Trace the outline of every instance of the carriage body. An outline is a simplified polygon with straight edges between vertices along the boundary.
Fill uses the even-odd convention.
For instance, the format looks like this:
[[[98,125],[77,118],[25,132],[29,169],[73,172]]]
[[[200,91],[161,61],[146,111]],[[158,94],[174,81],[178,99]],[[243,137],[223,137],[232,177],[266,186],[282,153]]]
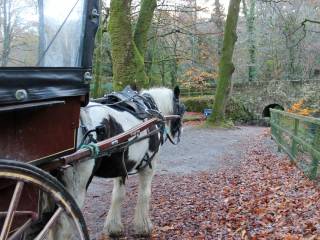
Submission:
[[[63,1],[43,0],[32,3],[26,0],[20,1],[10,0],[11,4],[19,4],[15,7],[7,5],[1,6],[12,14],[17,14],[16,19],[22,19],[14,25],[7,23],[8,27],[13,33],[9,34],[2,31],[3,42],[9,41],[9,50],[5,51],[5,44],[1,45],[0,92],[0,123],[2,127],[0,134],[0,159],[14,159],[19,161],[32,162],[48,161],[62,154],[70,153],[75,150],[76,142],[76,130],[78,126],[80,105],[85,105],[88,100],[89,82],[91,71],[93,44],[94,35],[98,24],[97,6],[96,1],[76,0]],[[17,9],[24,7],[23,12]],[[14,47],[21,45],[21,48]]]
[[[49,98],[28,102],[8,104],[4,104],[0,106],[0,123],[3,129],[0,133],[0,159],[13,159],[19,161],[27,162],[36,165],[49,161],[62,155],[75,151],[76,145],[76,139],[77,129],[79,125],[79,117],[80,107],[86,103],[87,95],[87,89],[84,89],[75,96],[53,96],[53,98]],[[12,90],[12,95],[16,91],[24,91],[29,92],[28,87]]]
[[[41,169],[37,170],[30,166],[22,169],[25,163],[38,167],[62,156],[75,152],[77,143],[77,130],[79,126],[80,107],[88,104],[94,42],[94,37],[99,23],[98,0],[54,0],[22,1],[10,0],[3,1],[0,5],[2,15],[0,19],[1,23],[0,48],[0,158],[1,162],[0,167],[0,229],[0,239],[7,239],[10,234],[4,232],[6,217],[9,213],[10,204],[12,204],[12,197],[17,189],[15,182],[22,183],[21,178],[25,173],[17,174],[20,170],[32,175],[41,175]],[[26,223],[30,217],[27,213],[31,213],[33,219],[40,214],[40,189],[48,189],[46,185],[55,184],[53,178],[50,183],[42,183],[39,179],[35,178],[40,185],[36,187],[31,183],[35,180],[25,181],[20,193],[23,199],[18,202],[15,210],[16,214],[11,221],[14,228],[18,229]],[[45,180],[49,176],[37,176]]]

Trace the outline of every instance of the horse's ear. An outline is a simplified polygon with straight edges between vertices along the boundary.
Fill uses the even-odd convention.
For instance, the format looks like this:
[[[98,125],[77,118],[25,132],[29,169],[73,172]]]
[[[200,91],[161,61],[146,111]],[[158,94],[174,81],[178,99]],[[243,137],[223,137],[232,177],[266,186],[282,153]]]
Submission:
[[[176,99],[179,99],[180,95],[180,90],[179,86],[176,86],[174,89],[174,95]]]
[[[131,83],[130,85],[131,89],[138,92],[139,90],[137,85],[135,84],[137,83]]]

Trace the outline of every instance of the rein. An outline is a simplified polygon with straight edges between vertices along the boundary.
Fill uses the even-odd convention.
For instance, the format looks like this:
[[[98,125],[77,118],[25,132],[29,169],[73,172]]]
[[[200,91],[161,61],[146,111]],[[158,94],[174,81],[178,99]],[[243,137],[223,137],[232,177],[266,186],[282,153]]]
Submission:
[[[138,173],[142,170],[149,166],[152,169],[152,165],[151,163],[158,151],[153,152],[151,156],[149,156],[148,152],[144,155],[143,159],[139,162],[135,169],[135,172],[128,173],[126,168],[125,161],[125,153],[131,145],[139,142],[149,138],[154,135],[160,133],[160,144],[162,145],[164,142],[164,136],[166,137],[165,142],[168,138],[173,145],[177,145],[180,141],[181,129],[181,124],[174,126],[174,130],[177,134],[177,140],[174,139],[170,133],[170,130],[166,128],[166,121],[181,118],[179,107],[178,99],[174,99],[173,104],[174,112],[179,114],[177,115],[165,116],[161,113],[152,96],[147,93],[142,94],[144,95],[136,95],[128,97],[120,101],[111,104],[103,103],[104,98],[100,99],[93,100],[93,102],[101,104],[94,104],[86,107],[86,108],[99,107],[106,108],[109,106],[120,104],[124,102],[133,100],[136,96],[143,100],[144,106],[138,101],[135,103],[143,106],[145,113],[150,116],[150,119],[158,119],[158,121],[153,124],[157,125],[157,129],[151,131],[144,136],[140,136],[140,134],[133,136],[132,135],[133,139],[122,142],[118,142],[114,144],[104,151],[100,151],[99,146],[98,148],[99,143],[94,139],[91,133],[94,132],[98,133],[97,130],[99,126],[92,130],[89,130],[81,126],[83,131],[86,131],[80,145],[80,148],[86,148],[91,151],[94,158],[97,158],[105,156],[109,156],[113,153],[118,152],[122,152],[122,166],[125,172],[124,178],[130,175],[134,175]],[[80,119],[82,126],[82,119]],[[86,142],[86,140],[89,136],[89,138]],[[92,149],[96,150],[98,151],[93,151]]]
[[[169,138],[169,142],[170,140],[171,144],[176,145],[178,145],[180,141],[180,138],[181,132],[179,129],[178,134],[177,141],[175,142],[169,133],[166,131],[166,136],[168,140]]]

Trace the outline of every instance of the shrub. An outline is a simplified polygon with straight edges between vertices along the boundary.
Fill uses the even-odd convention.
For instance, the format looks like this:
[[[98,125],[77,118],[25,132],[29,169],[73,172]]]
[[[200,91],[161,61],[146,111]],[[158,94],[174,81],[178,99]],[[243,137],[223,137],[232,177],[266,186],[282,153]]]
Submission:
[[[289,112],[305,116],[309,116],[316,112],[316,110],[309,107],[308,108],[308,104],[304,99],[300,99],[297,103],[294,103],[288,111]]]
[[[211,108],[213,103],[213,96],[199,96],[195,97],[184,97],[183,96],[182,101],[185,105],[187,109],[187,111],[192,112],[204,112],[202,111],[206,108]]]
[[[248,122],[253,119],[253,114],[248,111],[240,100],[233,98],[231,98],[226,108],[226,118],[232,120],[236,122]],[[206,108],[212,108],[214,100],[214,96],[199,96],[195,97],[184,97],[180,100],[185,104],[187,111],[192,112],[202,112]]]
[[[246,123],[249,122],[254,119],[254,115],[250,112],[248,110],[241,101],[235,98],[231,98],[228,103],[226,110],[226,114],[227,118],[232,120],[236,122]]]

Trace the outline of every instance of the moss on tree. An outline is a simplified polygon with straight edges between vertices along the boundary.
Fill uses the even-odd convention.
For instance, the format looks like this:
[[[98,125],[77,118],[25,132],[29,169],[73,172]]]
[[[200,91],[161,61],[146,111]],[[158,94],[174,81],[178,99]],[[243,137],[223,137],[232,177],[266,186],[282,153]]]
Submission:
[[[225,118],[225,110],[229,95],[230,91],[231,83],[231,78],[233,73],[235,69],[232,60],[234,49],[235,43],[237,39],[236,31],[238,19],[240,4],[240,0],[230,0],[227,18],[225,27],[223,44],[222,55],[219,66],[219,77],[215,99],[213,107],[214,111],[210,118],[208,119],[210,123],[217,124],[224,122]]]
[[[94,78],[93,97],[95,98],[99,97],[101,93],[101,82],[102,78],[101,74],[102,70],[102,53],[103,49],[102,45],[103,31],[103,26],[100,26],[96,36],[96,44],[98,45],[95,49],[95,60],[93,72],[94,74]]]
[[[127,85],[134,84],[140,88],[148,86],[149,81],[145,71],[144,57],[147,41],[147,34],[151,24],[154,10],[156,6],[156,0],[143,0],[134,34],[132,31],[132,25],[130,15],[131,0],[111,0],[109,28],[111,43],[111,48],[113,68],[113,86],[115,90],[119,90]]]
[[[113,66],[113,79],[114,89],[117,90],[121,89],[124,86],[131,83],[134,79],[135,73],[135,64],[134,59],[133,44],[131,24],[129,17],[130,15],[130,7],[131,1],[127,0],[112,0],[110,6],[110,19],[108,29],[109,29],[111,45],[111,50]]]
[[[142,0],[141,3],[141,7],[138,20],[136,26],[135,25],[134,40],[136,46],[142,57],[144,57],[147,45],[147,37],[148,33],[153,17],[154,11],[157,5],[157,1],[155,0]]]

